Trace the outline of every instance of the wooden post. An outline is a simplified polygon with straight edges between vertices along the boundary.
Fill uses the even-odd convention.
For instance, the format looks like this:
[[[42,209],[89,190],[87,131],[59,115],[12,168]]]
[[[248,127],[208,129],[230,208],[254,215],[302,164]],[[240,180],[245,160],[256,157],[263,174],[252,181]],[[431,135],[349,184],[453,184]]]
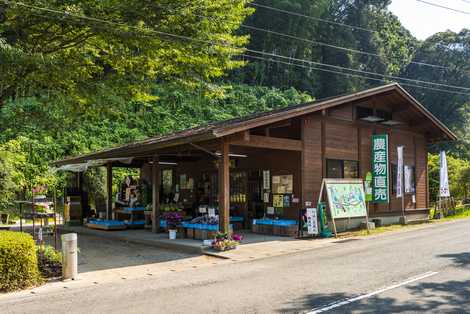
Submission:
[[[160,194],[159,196],[160,188],[160,175],[159,158],[157,155],[153,157],[152,170],[152,232],[158,233],[160,229]]]
[[[219,180],[219,191],[218,195],[219,201],[219,231],[223,233],[229,233],[230,201],[230,185],[229,187],[230,182],[229,167],[230,163],[229,156],[229,144],[226,140],[222,140],[221,147],[221,156],[219,162],[218,174]]]
[[[110,162],[108,163],[107,164],[107,204],[106,219],[108,220],[112,219],[112,184],[113,178],[112,163]]]

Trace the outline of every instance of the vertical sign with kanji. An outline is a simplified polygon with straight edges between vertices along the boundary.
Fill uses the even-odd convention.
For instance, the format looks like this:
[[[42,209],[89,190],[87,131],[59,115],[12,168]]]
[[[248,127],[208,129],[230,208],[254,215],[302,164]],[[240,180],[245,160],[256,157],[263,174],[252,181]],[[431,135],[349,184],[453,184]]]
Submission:
[[[373,198],[372,202],[377,203],[389,203],[389,171],[388,164],[389,160],[388,151],[388,135],[384,134],[379,135],[372,135],[372,171],[373,179],[372,183],[373,189]]]

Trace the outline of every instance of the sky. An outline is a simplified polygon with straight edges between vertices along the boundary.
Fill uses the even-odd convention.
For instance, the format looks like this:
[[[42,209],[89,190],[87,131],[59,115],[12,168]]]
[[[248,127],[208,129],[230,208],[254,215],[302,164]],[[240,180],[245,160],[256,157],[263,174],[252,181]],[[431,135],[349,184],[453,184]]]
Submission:
[[[414,0],[392,0],[392,4],[389,6],[389,10],[393,12],[400,20],[405,27],[418,39],[423,40],[436,33],[448,30],[458,32],[463,28],[470,28],[470,0],[425,0],[425,1],[467,12],[469,14],[464,14],[455,12],[441,8],[436,7]]]

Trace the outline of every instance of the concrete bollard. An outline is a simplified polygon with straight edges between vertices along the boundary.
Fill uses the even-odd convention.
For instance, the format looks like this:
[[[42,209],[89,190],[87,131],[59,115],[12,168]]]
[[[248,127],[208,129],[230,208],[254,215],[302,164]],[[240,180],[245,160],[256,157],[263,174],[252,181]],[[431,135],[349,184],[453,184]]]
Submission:
[[[62,263],[63,261],[62,270],[62,274],[63,280],[71,279],[73,280],[77,279],[78,272],[77,265],[77,233],[69,233],[61,236],[62,244]]]

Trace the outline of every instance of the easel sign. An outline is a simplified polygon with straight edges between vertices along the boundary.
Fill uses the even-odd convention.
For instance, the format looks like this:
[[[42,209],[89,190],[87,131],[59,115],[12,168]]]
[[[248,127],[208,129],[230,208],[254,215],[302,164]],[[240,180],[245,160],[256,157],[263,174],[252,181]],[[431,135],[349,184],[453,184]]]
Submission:
[[[329,210],[331,215],[335,237],[337,236],[337,232],[336,228],[335,219],[365,217],[367,229],[368,227],[368,217],[363,179],[323,179],[320,191],[319,202],[321,202],[324,190],[326,190],[328,200]]]

